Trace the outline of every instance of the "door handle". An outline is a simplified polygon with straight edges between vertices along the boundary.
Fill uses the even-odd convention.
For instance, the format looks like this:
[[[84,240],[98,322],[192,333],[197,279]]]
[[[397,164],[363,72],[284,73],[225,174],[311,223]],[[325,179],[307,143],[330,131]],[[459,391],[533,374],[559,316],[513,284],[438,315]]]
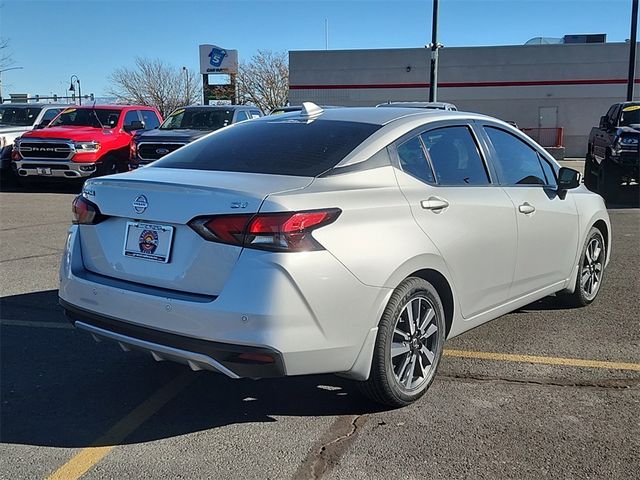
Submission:
[[[520,213],[526,214],[530,214],[534,212],[535,212],[535,207],[526,202],[525,203],[519,206],[518,209]]]
[[[436,211],[440,211],[448,207],[449,203],[445,200],[440,198],[434,197],[430,197],[429,199],[421,201],[421,207],[428,210]]]

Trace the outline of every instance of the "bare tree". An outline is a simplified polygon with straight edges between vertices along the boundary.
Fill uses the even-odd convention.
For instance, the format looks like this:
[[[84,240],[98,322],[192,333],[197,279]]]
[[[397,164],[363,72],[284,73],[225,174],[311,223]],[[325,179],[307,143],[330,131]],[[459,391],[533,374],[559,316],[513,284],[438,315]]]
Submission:
[[[286,105],[288,101],[288,57],[287,52],[275,52],[259,50],[249,61],[240,63],[237,79],[238,91],[238,101],[242,104],[250,103],[259,107],[266,113],[276,107]]]
[[[13,64],[13,60],[10,52],[9,51],[9,40],[5,38],[0,38],[0,69],[7,67]]]
[[[156,107],[164,117],[176,108],[182,106],[196,103],[200,97],[200,90],[198,86],[197,77],[193,72],[184,68],[176,68],[159,59],[152,59],[136,57],[134,68],[121,67],[117,69],[110,75],[109,79],[112,85],[108,92],[115,97],[119,102],[132,103]]]

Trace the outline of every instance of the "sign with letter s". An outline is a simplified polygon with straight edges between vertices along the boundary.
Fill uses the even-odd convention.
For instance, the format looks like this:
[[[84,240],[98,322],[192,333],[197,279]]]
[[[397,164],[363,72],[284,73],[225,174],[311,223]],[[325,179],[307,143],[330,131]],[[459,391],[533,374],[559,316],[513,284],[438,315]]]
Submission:
[[[233,74],[237,73],[238,67],[238,50],[230,50],[214,45],[207,45],[199,45],[200,69],[200,73],[203,74],[217,73],[228,74]]]

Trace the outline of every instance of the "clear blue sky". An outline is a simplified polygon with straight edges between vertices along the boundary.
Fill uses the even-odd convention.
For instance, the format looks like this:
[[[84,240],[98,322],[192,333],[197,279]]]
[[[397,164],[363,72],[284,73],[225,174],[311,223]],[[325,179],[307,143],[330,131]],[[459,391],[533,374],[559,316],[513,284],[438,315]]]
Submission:
[[[109,74],[118,66],[130,66],[136,56],[160,58],[177,67],[185,66],[198,70],[198,44],[210,43],[239,51],[240,60],[248,58],[259,49],[279,51],[325,49],[324,18],[329,20],[329,49],[419,47],[429,43],[432,1],[308,0],[288,1],[146,0],[134,1],[0,0],[0,36],[9,39],[14,64],[25,69],[5,72],[2,77],[4,93],[63,94],[68,87],[70,75],[75,74],[81,79],[83,94],[92,92],[99,96],[106,94]],[[565,34],[586,33],[607,33],[608,41],[619,42],[629,38],[631,0],[440,0],[440,42],[447,46],[522,44],[535,36],[561,37]]]

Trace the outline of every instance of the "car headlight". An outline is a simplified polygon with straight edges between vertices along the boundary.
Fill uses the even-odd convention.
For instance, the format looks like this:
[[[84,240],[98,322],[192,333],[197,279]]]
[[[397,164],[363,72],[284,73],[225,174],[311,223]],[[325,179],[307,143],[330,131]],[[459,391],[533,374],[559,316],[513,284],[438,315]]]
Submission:
[[[100,143],[91,141],[86,142],[75,142],[74,145],[77,153],[93,153],[97,152],[100,148]]]
[[[622,136],[619,141],[620,145],[623,146],[637,146],[639,142],[638,137],[632,136]]]

